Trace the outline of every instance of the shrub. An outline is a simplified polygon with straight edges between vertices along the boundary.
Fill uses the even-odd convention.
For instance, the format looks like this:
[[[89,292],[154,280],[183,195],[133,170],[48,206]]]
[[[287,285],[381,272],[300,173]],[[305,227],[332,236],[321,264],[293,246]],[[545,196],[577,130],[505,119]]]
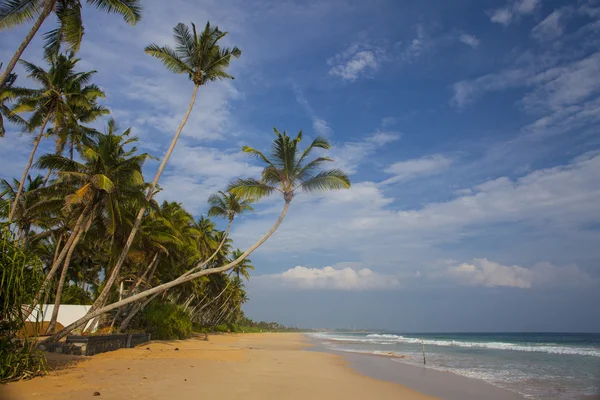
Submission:
[[[145,308],[141,317],[141,325],[151,334],[153,339],[171,340],[176,339],[185,339],[189,337],[192,331],[192,324],[190,316],[181,306],[170,303],[158,303],[152,303]]]
[[[0,382],[4,382],[31,377],[44,371],[45,364],[40,352],[35,347],[36,337],[29,337],[19,338],[19,334],[24,331],[26,316],[23,305],[30,304],[34,293],[39,289],[43,277],[41,263],[37,257],[24,251],[18,244],[13,234],[5,227],[0,227],[0,367]],[[35,329],[30,330],[35,334]]]

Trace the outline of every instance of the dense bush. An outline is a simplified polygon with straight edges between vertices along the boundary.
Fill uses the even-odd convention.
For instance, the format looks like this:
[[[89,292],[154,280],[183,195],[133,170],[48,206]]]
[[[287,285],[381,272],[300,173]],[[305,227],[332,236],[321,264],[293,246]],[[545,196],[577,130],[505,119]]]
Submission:
[[[172,340],[175,339],[185,339],[189,337],[192,331],[192,324],[190,316],[181,306],[170,303],[166,303],[154,302],[145,308],[141,316],[140,324],[146,331],[152,335],[152,339]]]

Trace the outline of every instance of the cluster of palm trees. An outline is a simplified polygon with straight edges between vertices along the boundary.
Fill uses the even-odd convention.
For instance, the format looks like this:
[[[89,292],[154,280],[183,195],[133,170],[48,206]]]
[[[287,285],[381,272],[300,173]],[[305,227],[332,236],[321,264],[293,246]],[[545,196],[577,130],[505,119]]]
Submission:
[[[304,150],[298,149],[303,134],[292,137],[275,129],[275,139],[269,155],[247,146],[242,149],[265,165],[261,177],[234,180],[228,187],[209,198],[207,216],[196,219],[177,202],[156,202],[159,180],[193,109],[198,90],[209,82],[234,78],[226,72],[232,59],[240,57],[241,51],[236,47],[223,49],[218,42],[227,34],[208,22],[202,32],[179,23],[174,29],[175,47],[152,44],[146,47],[146,53],[160,60],[171,72],[187,75],[192,84],[192,94],[189,105],[152,181],[145,181],[142,171],[145,162],[152,156],[137,149],[130,129],[121,130],[101,102],[106,94],[92,82],[95,71],[79,72],[76,54],[83,34],[79,0],[5,0],[0,3],[0,30],[37,17],[33,28],[0,77],[0,110],[8,126],[17,126],[34,135],[31,152],[20,180],[1,180],[0,214],[22,248],[36,255],[43,265],[43,280],[24,306],[31,312],[40,305],[53,302],[55,306],[47,332],[54,332],[60,304],[67,302],[93,305],[86,316],[55,333],[49,340],[57,340],[75,329],[92,328],[99,324],[120,331],[127,330],[136,316],[150,301],[168,301],[182,306],[197,323],[210,326],[243,318],[241,307],[247,300],[244,283],[253,267],[247,257],[271,236],[282,222],[297,190],[309,192],[349,188],[350,182],[346,174],[336,169],[322,171],[323,165],[332,160],[323,156],[307,161],[314,149],[329,149],[329,142],[318,137]],[[252,203],[276,192],[284,198],[283,210],[271,229],[246,251],[235,250],[229,235],[234,220],[241,213],[252,211]],[[53,12],[58,20],[58,27],[46,34],[45,67],[18,59],[43,22]],[[140,19],[139,0],[88,0],[89,4],[106,11],[121,13],[127,22],[134,23]],[[20,87],[12,70],[18,60],[36,87]],[[41,140],[54,140],[55,153],[38,155],[37,150]],[[104,130],[93,129],[88,124],[103,117],[108,118]],[[225,230],[218,230],[212,218],[222,217],[228,222]]]

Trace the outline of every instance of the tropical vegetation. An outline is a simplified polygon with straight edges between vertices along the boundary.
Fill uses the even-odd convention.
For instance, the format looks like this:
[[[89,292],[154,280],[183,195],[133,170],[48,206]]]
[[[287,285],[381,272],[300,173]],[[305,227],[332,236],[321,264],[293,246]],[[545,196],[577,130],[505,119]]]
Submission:
[[[6,177],[0,181],[1,260],[0,381],[33,375],[41,370],[36,351],[24,327],[39,316],[44,304],[54,304],[52,315],[44,317],[43,333],[46,341],[56,341],[72,332],[146,330],[161,338],[186,338],[193,329],[230,331],[286,329],[274,323],[255,323],[246,317],[241,308],[248,300],[245,285],[255,268],[249,256],[273,234],[283,221],[294,197],[300,190],[309,193],[350,188],[349,177],[340,169],[323,169],[332,160],[322,155],[330,146],[326,139],[317,137],[305,148],[301,148],[302,132],[292,136],[277,130],[269,154],[246,145],[242,150],[264,166],[259,177],[240,177],[207,199],[206,215],[193,215],[179,202],[156,200],[160,178],[192,112],[199,89],[215,81],[234,78],[227,71],[232,60],[242,55],[238,47],[224,48],[218,43],[227,34],[209,23],[200,31],[179,23],[174,29],[175,47],[150,44],[145,53],[160,60],[172,73],[186,75],[192,83],[189,105],[152,180],[146,180],[143,173],[147,161],[158,157],[138,150],[138,139],[129,128],[121,128],[102,103],[106,94],[92,82],[95,72],[82,70],[76,55],[83,33],[79,0],[5,0],[0,2],[0,30],[36,18],[30,33],[21,46],[26,46],[50,13],[56,14],[59,26],[47,33],[43,67],[20,59],[21,47],[4,72],[0,86],[1,135],[6,141],[16,129],[33,134],[32,147],[21,177]],[[284,203],[281,212],[271,228],[248,249],[238,249],[228,234],[240,215],[253,211],[254,203],[269,195],[280,195]],[[105,11],[119,13],[131,24],[139,20],[141,10],[138,0],[89,0],[89,4]],[[67,326],[60,325],[57,317],[63,304],[92,305],[86,316]],[[37,154],[42,139],[54,142],[54,152]],[[11,70],[20,61],[29,79],[21,81]],[[317,158],[311,153],[320,148]]]

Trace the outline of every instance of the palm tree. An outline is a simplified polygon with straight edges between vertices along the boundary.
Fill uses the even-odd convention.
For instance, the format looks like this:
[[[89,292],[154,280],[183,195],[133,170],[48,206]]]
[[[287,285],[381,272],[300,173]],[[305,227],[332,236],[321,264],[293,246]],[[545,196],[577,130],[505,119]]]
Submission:
[[[10,28],[24,23],[37,17],[34,24],[0,76],[0,88],[4,85],[24,51],[48,16],[54,11],[59,21],[59,28],[53,30],[46,35],[47,47],[55,52],[59,42],[63,40],[69,44],[71,50],[75,51],[79,49],[84,31],[81,13],[81,0],[3,0],[0,4],[0,30]],[[87,0],[87,3],[104,12],[121,14],[126,22],[133,26],[141,19],[141,8],[139,0]]]
[[[0,86],[0,138],[5,136],[4,117],[15,125],[26,126],[26,121],[22,118],[14,113],[9,107],[9,103],[27,92],[27,90],[22,88],[17,87],[14,85],[17,78],[17,74],[9,74],[6,82],[4,86]],[[1,63],[0,68],[1,70]]]
[[[49,71],[28,62],[22,61],[31,78],[40,85],[41,89],[29,90],[25,96],[21,97],[12,112],[33,112],[28,123],[29,131],[39,127],[39,132],[34,140],[33,147],[17,191],[14,204],[17,204],[22,191],[25,180],[33,163],[36,151],[44,133],[48,123],[52,122],[54,126],[53,132],[58,132],[60,127],[71,126],[75,117],[73,113],[74,107],[88,110],[96,106],[96,98],[104,97],[104,93],[96,85],[87,84],[96,71],[75,73],[74,68],[79,60],[72,53],[67,56],[61,55],[47,59],[50,64]],[[14,205],[9,215],[8,221],[11,221],[14,213]]]
[[[166,46],[161,47],[155,44],[151,44],[145,48],[146,53],[161,60],[169,70],[177,74],[187,74],[194,85],[191,99],[187,110],[180,124],[147,192],[148,201],[153,195],[159,179],[175,147],[179,137],[190,115],[194,105],[199,87],[213,81],[225,79],[233,79],[233,77],[225,72],[229,66],[232,57],[240,58],[241,50],[236,47],[231,48],[221,48],[218,43],[228,33],[220,31],[217,27],[212,27],[208,21],[204,30],[199,36],[192,22],[192,31],[180,22],[174,29],[174,36],[176,44],[176,49]],[[131,232],[119,258],[115,265],[103,291],[98,297],[89,312],[93,312],[106,301],[110,288],[114,284],[136,234],[145,211],[143,206],[139,211]]]
[[[148,158],[147,154],[136,154],[136,147],[126,151],[125,147],[138,140],[134,137],[130,137],[130,128],[120,134],[116,134],[117,126],[112,118],[108,123],[106,134],[100,134],[97,142],[90,141],[82,152],[83,163],[55,154],[48,154],[40,157],[37,167],[53,169],[58,175],[58,180],[55,185],[60,193],[61,188],[66,188],[65,204],[68,209],[79,207],[80,218],[72,230],[69,240],[52,266],[46,278],[46,282],[51,280],[64,258],[64,263],[57,291],[53,316],[50,326],[55,323],[61,296],[62,286],[67,275],[71,256],[81,237],[89,228],[92,221],[100,225],[108,238],[112,237],[122,224],[122,210],[125,203],[133,204],[136,208],[145,202],[144,190],[145,184],[142,175],[143,162]]]
[[[327,157],[319,157],[309,162],[305,161],[314,148],[328,150],[330,146],[326,139],[318,137],[302,152],[297,147],[303,137],[301,131],[295,139],[288,136],[285,131],[281,133],[274,129],[277,136],[273,144],[270,158],[266,157],[262,152],[247,146],[242,151],[257,157],[267,165],[263,170],[261,179],[238,179],[231,184],[229,190],[245,198],[256,200],[277,192],[283,196],[284,202],[284,208],[272,228],[253,245],[236,259],[220,267],[205,269],[177,278],[125,299],[97,309],[71,324],[53,336],[48,340],[58,340],[74,329],[84,324],[88,321],[111,310],[204,276],[228,271],[236,266],[267,240],[276,230],[282,222],[288,210],[295,193],[299,190],[309,193],[350,188],[350,180],[344,172],[338,169],[319,171],[322,165],[333,160]],[[202,265],[202,261],[197,267]]]
[[[40,189],[43,184],[43,178],[40,174],[34,178],[28,175],[27,180],[27,184],[18,203],[12,207],[11,211],[14,210],[14,221],[18,231],[18,238],[24,246],[28,235],[32,227],[36,225],[38,216],[34,211],[35,206],[40,200]],[[13,204],[16,196],[16,189],[19,185],[19,181],[14,178],[12,186],[8,181],[2,179],[0,182],[0,188],[3,194],[0,200],[1,204],[0,209],[4,212],[0,212],[0,216],[7,217],[4,211],[9,209],[8,205]]]
[[[251,264],[251,260],[249,258],[245,258],[230,271],[235,274],[238,280],[242,278],[239,277],[242,276],[248,280],[250,279],[250,275],[249,270],[254,270],[254,266]],[[235,260],[238,258],[240,258],[243,253],[239,248],[232,253],[232,259]]]

